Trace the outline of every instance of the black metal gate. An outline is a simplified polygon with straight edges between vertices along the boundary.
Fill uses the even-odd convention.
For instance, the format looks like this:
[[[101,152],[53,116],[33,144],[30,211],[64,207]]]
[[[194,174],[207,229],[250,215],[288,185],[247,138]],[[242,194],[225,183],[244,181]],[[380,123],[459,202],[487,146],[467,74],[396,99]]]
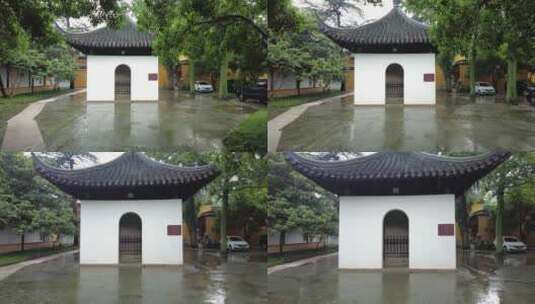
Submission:
[[[383,259],[385,267],[404,267],[408,265],[408,236],[396,235],[385,235],[383,242]]]
[[[409,223],[407,215],[403,212],[399,210],[392,210],[385,215],[383,225],[383,267],[408,267],[409,249]]]
[[[125,65],[119,65],[115,71],[115,93],[116,97],[123,98],[129,98],[131,91],[131,71],[129,67]]]
[[[404,72],[402,67],[398,64],[393,64],[387,67],[385,78],[386,80],[386,86],[385,90],[386,98],[386,103],[403,103],[404,91]]]
[[[137,214],[133,213],[127,213],[122,216],[120,220],[119,227],[119,263],[141,263],[142,249],[142,232],[141,219]]]

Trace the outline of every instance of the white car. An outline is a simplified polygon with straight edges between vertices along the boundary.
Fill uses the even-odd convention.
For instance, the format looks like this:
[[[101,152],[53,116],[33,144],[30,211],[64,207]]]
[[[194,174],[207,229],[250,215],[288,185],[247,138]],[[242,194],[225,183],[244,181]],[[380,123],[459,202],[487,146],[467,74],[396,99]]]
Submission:
[[[526,252],[527,248],[526,244],[521,241],[517,238],[513,236],[503,236],[503,247],[505,252]],[[496,241],[494,243],[496,246]]]
[[[249,245],[242,237],[238,236],[227,236],[227,248],[230,252],[231,251],[249,250],[250,246]]]
[[[194,86],[196,92],[205,93],[210,93],[214,91],[214,89],[212,85],[207,82],[201,81],[196,81],[194,85]]]
[[[495,89],[494,88],[490,83],[486,82],[476,82],[475,85],[475,91],[476,95],[495,95],[496,93]]]

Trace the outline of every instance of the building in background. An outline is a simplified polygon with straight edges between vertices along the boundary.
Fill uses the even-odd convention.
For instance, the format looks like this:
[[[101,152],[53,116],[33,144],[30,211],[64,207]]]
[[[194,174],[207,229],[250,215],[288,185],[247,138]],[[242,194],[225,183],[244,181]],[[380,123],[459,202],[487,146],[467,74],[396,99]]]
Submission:
[[[449,270],[456,269],[455,207],[456,199],[461,196],[479,179],[483,177],[508,158],[510,154],[506,152],[494,152],[479,156],[458,158],[440,156],[417,152],[379,152],[374,154],[336,163],[312,160],[294,153],[287,153],[288,161],[297,171],[331,192],[339,195],[339,268],[354,269],[380,269],[388,267],[406,267],[410,269]]]
[[[111,264],[128,263],[181,265],[183,261],[182,240],[182,202],[193,195],[217,176],[217,172],[214,166],[182,167],[164,164],[153,160],[138,152],[127,152],[107,163],[83,169],[71,170],[64,170],[51,167],[34,156],[34,166],[39,174],[63,191],[80,200],[81,204],[80,217],[80,264]]]
[[[321,29],[328,37],[345,49],[353,53],[354,61],[354,104],[359,105],[376,105],[394,103],[422,105],[423,104],[436,104],[436,75],[435,50],[428,34],[428,26],[410,18],[400,9],[400,1],[394,1],[394,7],[388,14],[376,21],[353,28],[333,28],[324,24]]]
[[[125,24],[117,30],[106,27],[99,28],[88,32],[74,33],[64,31],[59,28],[69,44],[74,48],[86,55],[85,60],[85,65],[87,69],[86,79],[87,91],[87,100],[92,101],[110,101],[119,99],[138,100],[158,100],[159,78],[159,72],[158,57],[152,55],[152,34],[138,31],[136,25],[133,20],[127,18]]]

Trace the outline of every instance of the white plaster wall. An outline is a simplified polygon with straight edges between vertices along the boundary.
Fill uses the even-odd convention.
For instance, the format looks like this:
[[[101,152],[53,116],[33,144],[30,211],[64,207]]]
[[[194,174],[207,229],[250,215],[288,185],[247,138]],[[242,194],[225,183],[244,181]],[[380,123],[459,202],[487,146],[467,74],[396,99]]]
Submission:
[[[88,101],[111,101],[115,99],[115,94],[114,90],[115,82],[115,71],[116,67],[122,64],[129,66],[131,73],[131,100],[158,100],[158,81],[149,81],[149,73],[158,74],[158,57],[154,56],[113,56],[87,55],[87,97]]]
[[[424,74],[435,74],[435,54],[430,53],[426,54],[354,54],[355,66],[355,86],[355,96],[354,100],[356,105],[381,105],[385,104],[385,86],[386,70],[389,65],[395,63],[399,64],[403,67],[404,73],[404,104],[416,105],[435,104],[436,100],[436,74],[434,82],[424,82]]]
[[[21,240],[20,235],[17,233],[9,229],[4,229],[0,230],[0,245],[20,244]],[[41,235],[39,231],[34,231],[30,232],[26,232],[25,235],[25,243],[34,243],[46,241],[46,240],[41,238]]]
[[[454,195],[394,196],[340,196],[339,249],[339,267],[347,269],[381,269],[383,264],[382,256],[383,238],[383,221],[385,214],[392,210],[401,210],[409,217],[409,269],[456,269],[456,253],[455,236],[438,236],[438,224],[455,224],[455,210]]]
[[[140,216],[142,223],[142,264],[160,264],[179,265],[183,263],[182,244],[182,236],[167,236],[167,225],[182,225],[182,200],[176,199],[174,200],[149,200],[105,201],[81,201],[80,244],[80,264],[117,264],[119,260],[118,242],[119,238],[119,221],[122,215],[129,212],[134,212]]]
[[[300,229],[296,229],[288,232],[286,232],[285,239],[285,244],[288,245],[297,244],[301,244],[306,243],[306,241],[303,235],[303,233]],[[280,241],[280,233],[277,231],[271,230],[269,231],[268,240],[268,245],[279,245]],[[309,242],[317,242],[319,241],[319,237],[317,235],[313,240],[309,240]]]

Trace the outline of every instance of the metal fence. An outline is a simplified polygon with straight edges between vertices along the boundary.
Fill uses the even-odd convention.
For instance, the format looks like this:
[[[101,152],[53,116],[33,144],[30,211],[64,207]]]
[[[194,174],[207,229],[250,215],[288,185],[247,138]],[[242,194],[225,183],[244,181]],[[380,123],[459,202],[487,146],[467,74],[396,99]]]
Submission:
[[[402,83],[387,83],[386,86],[386,97],[389,98],[389,97],[396,98],[402,98],[404,95],[404,84]]]
[[[408,240],[408,236],[396,235],[385,235],[383,241],[383,258],[385,266],[403,266],[408,264],[409,245]]]

